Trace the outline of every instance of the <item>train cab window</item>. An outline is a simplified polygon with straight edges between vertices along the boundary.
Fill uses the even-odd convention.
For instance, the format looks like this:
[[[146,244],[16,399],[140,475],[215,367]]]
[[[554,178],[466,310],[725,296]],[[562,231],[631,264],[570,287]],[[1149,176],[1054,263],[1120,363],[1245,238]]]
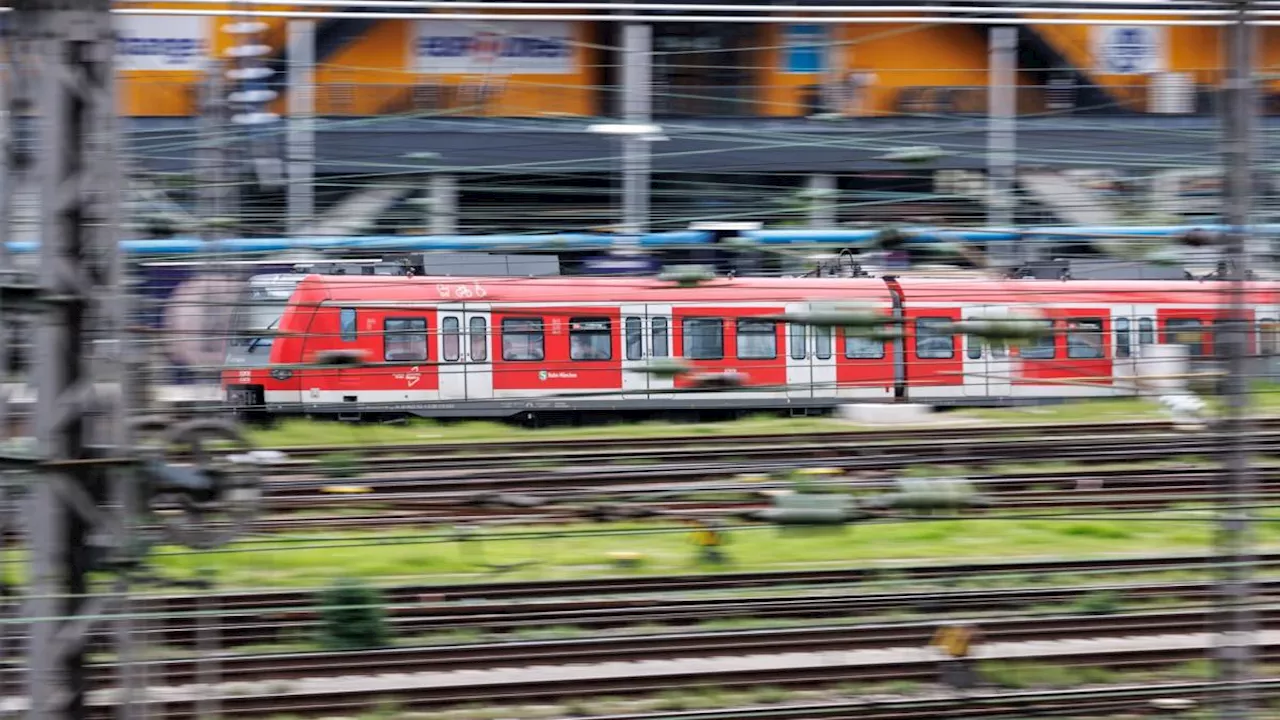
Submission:
[[[570,359],[575,360],[610,360],[612,356],[611,336],[610,331],[611,323],[609,318],[597,318],[578,317],[570,319]]]
[[[427,339],[427,321],[422,318],[386,318],[384,322],[384,359],[389,362],[419,362],[428,360]]]
[[[454,362],[460,360],[461,350],[461,326],[458,317],[448,316],[441,319],[442,348],[443,361]]]
[[[776,323],[772,321],[749,319],[739,319],[736,324],[737,336],[737,358],[742,359],[773,359],[777,357],[777,340]]]
[[[355,308],[342,308],[340,311],[340,339],[344,342],[354,342],[357,338],[357,312]]]
[[[884,357],[884,341],[853,333],[850,329],[845,329],[845,341],[844,350],[846,359],[879,359]]]
[[[791,359],[804,360],[807,356],[807,330],[806,326],[797,324],[790,324],[790,329],[789,344],[790,348],[789,352]]]
[[[545,351],[542,319],[534,318],[504,318],[502,322],[502,333],[503,361],[540,361],[544,359]]]
[[[1138,321],[1138,341],[1139,345],[1151,345],[1155,343],[1154,323],[1151,318],[1140,318]]]
[[[663,317],[655,317],[651,319],[651,340],[652,358],[668,357],[669,353],[669,322],[667,318]]]
[[[1278,338],[1277,333],[1278,330],[1275,318],[1263,318],[1260,320],[1259,335],[1259,346],[1261,354],[1265,356],[1272,356],[1280,352],[1280,347],[1277,343]]]
[[[1073,359],[1097,359],[1105,357],[1103,337],[1102,332],[1103,324],[1101,319],[1090,318],[1086,319],[1074,319],[1067,322],[1067,357]]]
[[[686,318],[682,320],[683,342],[683,357],[687,359],[702,360],[722,359],[724,354],[723,321],[717,318]]]
[[[1028,340],[1019,348],[1019,356],[1024,359],[1041,360],[1053,359],[1056,355],[1056,345],[1055,336],[1053,332],[1054,320],[1029,320],[1034,326],[1043,328],[1047,331]]]
[[[1130,331],[1131,331],[1129,318],[1119,318],[1114,321],[1114,326],[1116,338],[1115,343],[1115,354],[1117,358],[1128,358],[1132,356]]]
[[[1190,357],[1203,357],[1204,326],[1200,320],[1192,318],[1176,318],[1165,321],[1165,343],[1170,344],[1182,344],[1188,346]]]
[[[643,330],[642,319],[638,317],[627,317],[624,321],[626,360],[638,360],[643,358]]]
[[[949,359],[955,356],[955,347],[954,336],[947,330],[952,321],[947,318],[920,318],[915,322],[916,338],[916,357],[923,359]]]
[[[833,351],[832,328],[815,328],[814,343],[814,354],[816,359],[821,360],[827,360],[831,359]]]
[[[470,360],[474,362],[487,362],[488,339],[487,320],[483,317],[475,316],[470,318],[468,324],[469,330]]]

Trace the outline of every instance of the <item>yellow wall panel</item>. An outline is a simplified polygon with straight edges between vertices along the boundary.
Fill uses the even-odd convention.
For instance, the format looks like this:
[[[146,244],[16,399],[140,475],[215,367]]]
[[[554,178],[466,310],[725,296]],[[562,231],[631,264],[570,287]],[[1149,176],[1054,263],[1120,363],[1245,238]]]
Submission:
[[[875,76],[867,90],[861,110],[852,110],[853,114],[881,115],[899,113],[899,99],[906,89],[944,87],[960,89],[955,96],[965,110],[985,108],[988,77],[988,53],[985,34],[972,27],[921,24],[834,25],[830,31],[843,48],[836,53],[842,78],[852,72],[870,73]],[[789,73],[784,71],[785,26],[779,25],[766,26],[763,35],[765,48],[761,55],[763,85],[760,100],[763,115],[794,116],[804,114],[804,88],[824,83],[825,79],[821,73]]]

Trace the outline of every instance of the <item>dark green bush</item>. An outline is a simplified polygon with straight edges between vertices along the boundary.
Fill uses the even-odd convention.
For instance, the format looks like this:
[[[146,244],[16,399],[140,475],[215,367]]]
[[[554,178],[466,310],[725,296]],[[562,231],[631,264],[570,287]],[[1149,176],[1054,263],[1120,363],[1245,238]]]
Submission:
[[[358,650],[385,647],[389,641],[384,602],[380,592],[357,581],[344,579],[339,581],[319,595],[320,632],[319,643],[328,650]]]

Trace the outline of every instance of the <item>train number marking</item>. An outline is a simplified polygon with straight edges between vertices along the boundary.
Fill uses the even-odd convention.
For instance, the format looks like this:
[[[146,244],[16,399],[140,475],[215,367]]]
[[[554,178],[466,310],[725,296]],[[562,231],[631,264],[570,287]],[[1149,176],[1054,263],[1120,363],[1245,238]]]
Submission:
[[[436,287],[441,298],[450,299],[462,299],[483,298],[487,296],[487,290],[477,282],[468,284],[437,284]]]

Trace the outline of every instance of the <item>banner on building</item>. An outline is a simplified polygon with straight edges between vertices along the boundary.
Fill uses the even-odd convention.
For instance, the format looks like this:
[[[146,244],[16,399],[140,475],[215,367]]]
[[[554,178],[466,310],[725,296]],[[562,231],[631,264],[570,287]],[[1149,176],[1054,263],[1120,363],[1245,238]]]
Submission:
[[[208,56],[208,18],[198,17],[139,16],[116,16],[114,20],[117,32],[117,48],[116,65],[118,70],[131,71],[201,71],[206,67]]]
[[[1116,75],[1140,75],[1166,70],[1167,44],[1167,28],[1155,26],[1093,26],[1091,30],[1092,49],[1098,73]]]
[[[826,72],[826,46],[828,42],[828,27],[820,25],[789,25],[784,28],[784,57],[782,65],[783,72],[797,74],[812,74]]]
[[[459,21],[422,20],[416,23],[413,50],[412,66],[416,72],[427,74],[452,74],[495,73],[507,75],[528,74],[568,74],[575,71],[572,23],[556,21],[496,21],[480,23]]]

